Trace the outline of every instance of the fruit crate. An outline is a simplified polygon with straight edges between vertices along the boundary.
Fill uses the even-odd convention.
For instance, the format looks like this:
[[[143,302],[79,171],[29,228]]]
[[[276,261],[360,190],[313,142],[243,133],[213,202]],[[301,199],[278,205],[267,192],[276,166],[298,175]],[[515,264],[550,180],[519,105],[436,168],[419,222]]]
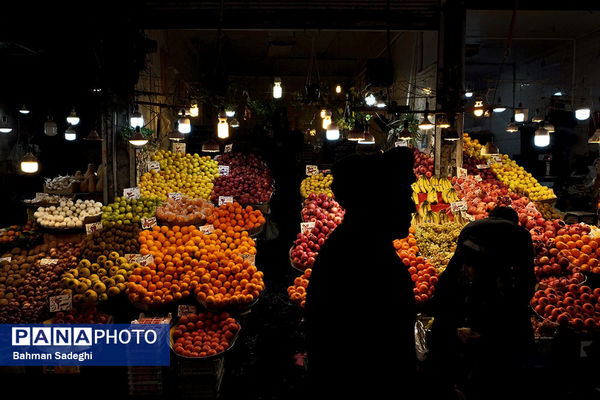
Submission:
[[[178,379],[177,385],[180,389],[181,399],[214,399],[218,397],[224,373],[224,357],[213,360],[192,360],[194,363],[185,363],[183,366],[178,364],[176,368]]]

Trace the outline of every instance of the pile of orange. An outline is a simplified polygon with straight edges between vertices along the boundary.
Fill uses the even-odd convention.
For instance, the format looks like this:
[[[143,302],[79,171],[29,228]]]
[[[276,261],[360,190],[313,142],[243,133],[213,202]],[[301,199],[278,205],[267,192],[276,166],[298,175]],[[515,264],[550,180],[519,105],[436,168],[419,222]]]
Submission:
[[[568,258],[569,262],[583,271],[595,273],[600,273],[600,239],[596,239],[584,234],[572,234],[574,235],[564,234],[555,237],[554,245],[558,251]]]
[[[403,239],[398,239],[394,241],[394,246],[398,255],[408,270],[414,283],[413,291],[417,303],[426,301],[432,296],[438,280],[438,273],[433,264],[419,255],[419,251],[416,239],[413,234],[415,229],[412,226],[409,230],[409,235]]]
[[[228,306],[249,304],[257,298],[264,288],[263,275],[250,261],[243,259],[242,254],[256,255],[255,243],[246,231],[237,232],[230,228],[225,231],[217,229],[211,234],[204,234],[194,226],[156,226],[151,230],[141,231],[139,238],[141,255],[152,254],[154,261],[147,266],[135,269],[129,278],[128,289],[128,296],[133,303],[152,305],[162,305],[195,294],[199,300],[211,307],[219,308]]]
[[[293,286],[288,287],[287,291],[290,298],[293,302],[300,305],[300,307],[304,308],[307,294],[306,290],[308,286],[312,270],[311,268],[307,268],[304,272],[300,277],[295,278]]]
[[[265,218],[260,210],[255,210],[250,206],[242,207],[239,203],[235,202],[234,203],[224,204],[214,210],[212,214],[207,217],[207,223],[213,225],[215,229],[220,229],[224,231],[231,229],[236,232],[258,228],[266,222]]]

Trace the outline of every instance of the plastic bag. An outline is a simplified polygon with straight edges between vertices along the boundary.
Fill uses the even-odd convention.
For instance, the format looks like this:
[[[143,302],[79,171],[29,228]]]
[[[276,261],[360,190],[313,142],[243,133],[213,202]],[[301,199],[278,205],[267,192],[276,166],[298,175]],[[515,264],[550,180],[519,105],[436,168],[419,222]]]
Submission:
[[[426,357],[428,352],[427,339],[427,334],[425,326],[421,320],[417,319],[415,326],[415,342],[417,359],[420,361],[424,361]]]

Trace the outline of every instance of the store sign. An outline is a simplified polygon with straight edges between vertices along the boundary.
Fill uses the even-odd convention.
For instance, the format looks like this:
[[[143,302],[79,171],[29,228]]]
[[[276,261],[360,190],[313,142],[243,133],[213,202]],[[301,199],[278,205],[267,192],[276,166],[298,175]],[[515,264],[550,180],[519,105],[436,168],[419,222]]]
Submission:
[[[142,229],[147,230],[147,229],[151,229],[155,226],[157,226],[157,222],[156,217],[149,217],[147,218],[141,218],[140,222]]]
[[[218,168],[218,172],[220,176],[229,176],[230,168],[229,166],[225,165],[219,165]]]
[[[49,297],[49,312],[70,311],[72,308],[72,294],[61,295],[53,296]]]
[[[205,236],[214,232],[214,225],[212,224],[208,224],[206,225],[200,226],[199,229]]]
[[[149,161],[147,165],[147,170],[150,171],[157,171],[157,172],[161,170],[160,165],[161,164],[157,161]]]
[[[232,151],[233,144],[228,144],[224,146],[224,153],[228,153]]]
[[[308,222],[302,222],[300,225],[300,229],[301,233],[307,233],[311,231],[314,227],[315,226],[315,222],[314,221],[310,221]]]
[[[93,324],[79,324],[75,325],[59,324],[36,324],[24,325],[0,324],[0,365],[5,366],[152,366],[166,366],[170,365],[169,324],[113,324],[109,325]]]
[[[465,168],[461,168],[459,167],[457,171],[457,177],[460,178],[466,178],[468,174],[468,170]]]
[[[241,257],[245,260],[249,261],[252,265],[255,265],[255,254],[242,254]]]
[[[172,143],[172,152],[178,154],[185,154],[186,152],[186,144],[184,143],[183,143],[176,142]]]
[[[191,314],[195,314],[197,311],[197,307],[194,305],[185,305],[181,304],[183,305],[178,305],[177,316],[180,317],[184,315]]]
[[[305,172],[307,176],[311,176],[319,173],[319,170],[317,165],[306,165]]]
[[[234,199],[233,200],[233,196],[219,196],[218,199],[218,206],[220,206],[226,204],[232,204]]]
[[[168,194],[168,198],[176,201],[180,201],[181,200],[183,196],[182,193],[176,192],[172,192]]]
[[[94,223],[90,223],[85,225],[86,233],[88,235],[92,234],[103,229],[102,223],[100,222],[96,222]]]
[[[123,191],[123,197],[128,200],[137,199],[139,199],[141,194],[140,189],[139,187],[134,187],[130,188],[125,188]]]
[[[58,264],[59,259],[44,258],[40,260],[40,264],[41,266],[50,265],[54,265]]]
[[[466,211],[468,208],[467,202],[465,201],[457,201],[451,203],[450,206],[452,212]]]

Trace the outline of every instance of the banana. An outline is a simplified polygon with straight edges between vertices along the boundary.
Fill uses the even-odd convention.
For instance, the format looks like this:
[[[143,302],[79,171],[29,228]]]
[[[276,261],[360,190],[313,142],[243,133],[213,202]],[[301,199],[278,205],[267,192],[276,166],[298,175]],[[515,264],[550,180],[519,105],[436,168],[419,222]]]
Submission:
[[[411,187],[413,191],[413,193],[421,193],[421,189],[417,182],[416,182],[412,184],[411,183]]]
[[[419,204],[419,198],[418,193],[413,191],[412,198],[412,199],[416,206],[417,205]]]

